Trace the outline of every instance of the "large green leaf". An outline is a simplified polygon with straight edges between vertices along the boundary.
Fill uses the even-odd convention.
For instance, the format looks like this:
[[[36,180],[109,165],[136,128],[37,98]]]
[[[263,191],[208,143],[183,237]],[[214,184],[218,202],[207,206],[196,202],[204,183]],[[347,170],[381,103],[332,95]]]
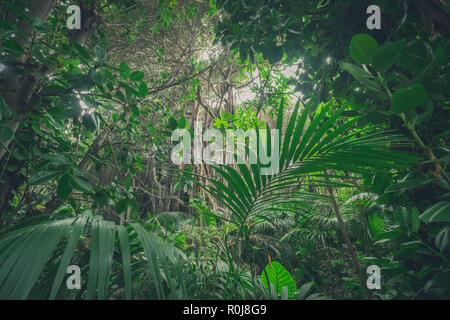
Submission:
[[[423,177],[414,178],[404,177],[406,178],[388,187],[384,190],[385,193],[400,192],[398,191],[404,192],[404,191],[420,187],[432,182],[434,178],[421,178]]]
[[[49,298],[51,300],[55,299],[57,293],[63,280],[65,274],[68,266],[73,255],[76,245],[77,245],[84,227],[88,220],[84,216],[74,221],[73,225],[74,225],[69,239],[57,271],[53,284]]]
[[[130,76],[130,68],[126,62],[122,61],[120,64],[119,69],[119,73],[122,79],[127,80]]]
[[[273,288],[278,294],[283,295],[283,288],[287,286],[288,295],[289,299],[293,299],[295,294],[297,291],[297,287],[294,280],[290,274],[280,263],[276,262],[272,262],[268,265],[267,265],[261,274],[261,279],[264,285],[270,294],[270,288],[269,284],[273,286]]]
[[[40,156],[41,158],[52,162],[55,164],[61,164],[65,165],[70,164],[70,159],[66,156],[61,154],[55,153],[46,153],[48,154],[43,154]]]
[[[138,90],[138,96],[142,98],[146,97],[148,95],[149,91],[149,89],[146,83],[142,81],[139,85]]]
[[[417,83],[407,88],[400,89],[394,92],[392,99],[391,107],[391,111],[398,113],[402,112],[403,113],[413,109],[425,103],[427,95],[426,96],[426,91],[423,85],[419,83]]]
[[[372,65],[378,72],[383,73],[389,70],[394,64],[400,56],[403,47],[405,43],[405,40],[392,43],[386,43],[380,47],[378,49],[375,54],[373,58]]]
[[[420,219],[426,223],[435,222],[450,222],[450,202],[448,201],[443,201],[435,204],[430,207],[424,212],[420,215]]]
[[[143,80],[145,76],[145,73],[141,71],[135,71],[137,72],[133,72],[130,76],[130,78],[132,81],[139,82]]]
[[[7,254],[0,257],[0,287],[0,299],[25,299],[49,260],[58,243],[73,220],[69,219],[60,221],[42,224],[37,227],[33,226],[24,229],[22,234],[11,242],[7,235],[0,238],[0,245],[4,241],[9,242],[9,246],[7,246]],[[8,250],[12,246],[16,249]]]
[[[141,257],[146,257],[156,282],[150,284],[159,290],[157,298],[167,297],[165,292],[169,291],[172,297],[179,297],[179,286],[183,285],[182,271],[188,264],[186,256],[172,245],[165,242],[157,236],[149,233],[139,225],[133,225],[138,237],[142,249],[131,253],[129,242],[136,237],[130,237],[129,231],[123,226],[118,226],[110,221],[106,221],[96,217],[92,218],[80,217],[47,221],[12,230],[0,236],[0,299],[24,299],[28,298],[34,286],[39,284],[41,276],[52,280],[52,286],[39,287],[45,291],[39,293],[43,298],[46,294],[50,299],[55,299],[60,293],[66,291],[61,289],[66,270],[74,255],[79,255],[83,250],[76,250],[82,236],[86,237],[86,233],[90,234],[88,245],[90,252],[89,260],[86,261],[89,271],[87,277],[82,275],[82,290],[87,290],[87,298],[107,299],[109,295],[109,286],[111,282],[111,273],[114,266],[120,265],[120,261],[114,261],[115,235],[119,233],[120,250],[122,257],[126,298],[131,300],[131,254],[137,254]],[[79,265],[83,270],[87,265]],[[52,267],[54,262],[58,268]],[[172,274],[172,269],[178,272]]]
[[[69,183],[71,187],[79,191],[84,192],[90,192],[92,189],[92,187],[89,181],[84,178],[80,176],[74,174],[69,176]]]
[[[57,193],[58,198],[62,199],[60,200],[65,200],[70,194],[72,191],[72,187],[70,184],[70,176],[69,174],[65,174],[60,178],[58,182]]]
[[[378,45],[376,40],[370,36],[366,34],[356,34],[351,40],[349,50],[350,48],[350,53],[352,58],[356,63],[361,64],[370,64],[376,52]]]
[[[431,294],[438,296],[448,296],[450,293],[450,269],[445,269],[447,270],[440,271],[435,274],[434,277],[425,284],[424,289],[426,293]]]

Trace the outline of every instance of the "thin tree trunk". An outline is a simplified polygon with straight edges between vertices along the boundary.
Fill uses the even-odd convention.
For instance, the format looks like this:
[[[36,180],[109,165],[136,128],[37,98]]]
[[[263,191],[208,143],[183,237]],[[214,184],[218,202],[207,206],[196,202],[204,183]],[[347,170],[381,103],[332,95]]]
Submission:
[[[331,186],[327,186],[328,192],[331,198],[331,202],[337,218],[341,231],[343,235],[349,252],[358,276],[364,289],[366,295],[368,299],[371,299],[371,295],[366,285],[366,280],[364,276],[362,271],[361,266],[358,260],[352,244],[349,237],[346,227],[341,214],[336,200],[334,196],[333,188]],[[325,177],[326,182],[330,182],[329,177]],[[325,175],[328,175],[328,171],[324,171]]]

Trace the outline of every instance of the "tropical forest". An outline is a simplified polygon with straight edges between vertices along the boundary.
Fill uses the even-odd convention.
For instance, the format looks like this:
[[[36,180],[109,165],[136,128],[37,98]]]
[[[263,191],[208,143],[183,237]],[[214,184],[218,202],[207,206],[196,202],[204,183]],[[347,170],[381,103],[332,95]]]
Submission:
[[[450,300],[450,69],[450,1],[441,0],[1,0],[0,5],[0,300]]]

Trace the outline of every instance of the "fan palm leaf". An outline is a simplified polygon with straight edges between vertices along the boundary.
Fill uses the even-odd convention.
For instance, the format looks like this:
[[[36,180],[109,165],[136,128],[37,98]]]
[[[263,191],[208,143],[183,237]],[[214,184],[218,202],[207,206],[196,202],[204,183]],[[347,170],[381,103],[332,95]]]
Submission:
[[[48,290],[48,299],[55,299],[60,291],[64,276],[83,234],[89,239],[90,254],[88,263],[89,269],[85,286],[87,288],[86,299],[107,299],[116,245],[116,235],[118,235],[118,247],[121,257],[126,299],[131,299],[132,253],[130,246],[132,234],[136,234],[146,259],[158,299],[167,299],[164,283],[172,291],[177,291],[175,279],[182,282],[181,269],[187,264],[188,260],[182,252],[157,236],[146,231],[141,225],[133,223],[127,228],[102,219],[80,216],[73,218],[45,221],[8,232],[0,237],[0,299],[26,299],[42,275],[52,272],[47,266],[51,260],[56,260],[59,265],[54,275],[50,275],[54,278],[51,286]],[[57,248],[63,248],[59,255]]]

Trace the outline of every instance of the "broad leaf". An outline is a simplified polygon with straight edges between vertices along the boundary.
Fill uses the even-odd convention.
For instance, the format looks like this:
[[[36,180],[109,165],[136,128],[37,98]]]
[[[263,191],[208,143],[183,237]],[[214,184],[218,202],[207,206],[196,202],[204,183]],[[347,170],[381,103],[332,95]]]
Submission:
[[[386,43],[382,46],[378,48],[372,62],[373,67],[380,73],[384,73],[390,69],[394,64],[400,56],[403,47],[405,43],[405,39],[397,42],[391,43]]]
[[[119,71],[120,75],[123,80],[127,80],[130,76],[130,68],[126,62],[121,62],[119,67]]]
[[[350,43],[350,48],[349,46],[351,56],[354,61],[359,64],[370,64],[376,52],[378,45],[376,40],[370,36],[366,34],[358,34],[353,37]]]
[[[391,105],[391,111],[398,113],[403,113],[413,109],[425,103],[427,95],[426,96],[426,91],[422,84],[417,83],[407,88],[397,90],[393,95]]]
[[[261,279],[264,285],[270,294],[269,284],[273,285],[274,290],[279,294],[283,296],[283,288],[287,286],[288,295],[289,299],[293,299],[295,294],[297,291],[297,287],[294,280],[290,274],[280,263],[276,262],[272,262],[268,265],[267,265],[261,274]]]
[[[426,223],[435,222],[450,222],[450,202],[448,201],[444,201],[437,203],[428,208],[420,217],[420,219]]]

